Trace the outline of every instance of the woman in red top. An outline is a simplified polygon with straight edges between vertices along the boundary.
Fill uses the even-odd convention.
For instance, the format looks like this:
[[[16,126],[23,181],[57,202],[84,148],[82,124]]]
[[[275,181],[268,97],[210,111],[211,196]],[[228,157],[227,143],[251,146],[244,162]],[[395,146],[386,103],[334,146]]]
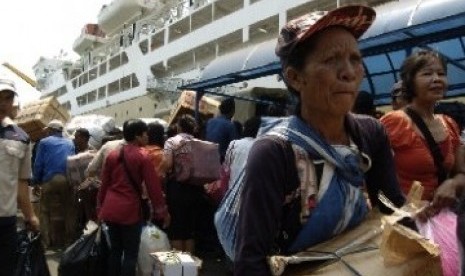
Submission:
[[[99,219],[105,222],[108,226],[111,245],[110,255],[108,261],[108,275],[135,275],[135,267],[138,255],[142,225],[140,191],[144,185],[150,199],[155,220],[163,221],[163,227],[167,227],[170,222],[170,218],[162,190],[161,184],[152,162],[147,153],[143,148],[148,142],[147,126],[142,120],[127,120],[123,126],[123,135],[127,144],[121,149],[113,150],[108,156],[105,161],[102,173],[102,184],[98,196],[98,207]],[[124,166],[122,157],[126,161],[127,171]],[[137,192],[133,185],[140,185]],[[124,150],[124,156],[120,155]]]
[[[413,181],[420,181],[425,189],[423,199],[437,202],[437,210],[449,204],[453,201],[448,191],[450,187],[461,185],[465,182],[465,175],[456,172],[463,172],[457,161],[461,151],[458,126],[451,118],[444,115],[434,114],[434,107],[439,100],[443,99],[448,84],[446,75],[447,71],[446,63],[438,53],[427,50],[420,50],[407,58],[401,68],[401,76],[405,97],[409,103],[405,108],[409,109],[419,115],[426,125],[438,146],[443,157],[443,166],[448,177],[440,184],[438,178],[438,171],[426,140],[419,128],[406,113],[404,109],[391,112],[380,119],[387,131],[392,146],[399,182],[404,193],[408,193]]]

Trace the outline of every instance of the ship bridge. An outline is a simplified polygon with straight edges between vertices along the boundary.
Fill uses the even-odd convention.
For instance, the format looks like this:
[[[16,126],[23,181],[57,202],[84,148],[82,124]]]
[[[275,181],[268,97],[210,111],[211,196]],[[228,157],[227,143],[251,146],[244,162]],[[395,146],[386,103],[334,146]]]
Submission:
[[[465,0],[405,0],[404,1],[392,2],[376,7],[377,17],[374,23],[359,41],[359,45],[364,57],[366,76],[361,85],[361,90],[366,90],[374,95],[376,106],[390,103],[390,90],[392,86],[399,78],[399,69],[404,59],[414,51],[420,48],[432,49],[441,53],[447,59],[449,90],[446,97],[451,97],[465,95],[465,21]],[[199,81],[178,87],[183,90],[187,89],[197,91],[198,101],[205,92],[222,96],[231,95],[219,92],[215,88],[252,79],[281,73],[281,67],[278,59],[274,53],[276,39],[220,57],[212,62],[205,68]]]

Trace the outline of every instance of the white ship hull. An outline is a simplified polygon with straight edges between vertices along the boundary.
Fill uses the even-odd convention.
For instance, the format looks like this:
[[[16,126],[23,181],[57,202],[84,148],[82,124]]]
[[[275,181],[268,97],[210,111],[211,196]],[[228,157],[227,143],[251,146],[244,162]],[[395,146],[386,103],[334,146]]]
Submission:
[[[322,10],[334,8],[339,1],[331,0],[220,0],[195,2],[199,7],[178,6],[168,10],[166,7],[182,0],[164,0],[163,11],[155,9],[122,25],[118,32],[113,25],[111,31],[117,34],[107,38],[106,43],[82,54],[79,63],[67,64],[66,69],[61,68],[58,61],[50,66],[44,59],[34,67],[43,96],[56,95],[60,103],[69,109],[72,115],[94,113],[114,116],[119,123],[130,117],[161,117],[166,116],[177,94],[173,93],[179,83],[197,79],[205,66],[217,57],[248,46],[276,37],[281,26],[290,19],[313,10]],[[275,77],[264,81],[256,86],[269,86],[271,81],[272,85],[281,85]],[[386,0],[363,1],[371,5],[386,2]],[[165,18],[162,25],[158,21],[170,13],[172,18]],[[44,73],[44,68],[48,68],[48,73]]]

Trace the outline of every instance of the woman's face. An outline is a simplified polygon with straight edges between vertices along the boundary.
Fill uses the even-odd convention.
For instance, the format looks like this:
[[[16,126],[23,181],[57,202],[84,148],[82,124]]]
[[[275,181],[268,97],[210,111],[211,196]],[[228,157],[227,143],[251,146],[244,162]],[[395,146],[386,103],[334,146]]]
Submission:
[[[430,102],[434,103],[443,98],[448,85],[447,78],[446,74],[441,62],[438,58],[432,57],[430,61],[415,74],[413,81],[414,90],[415,96],[412,101]]]
[[[363,78],[364,74],[362,59],[357,42],[353,35],[348,31],[340,27],[336,27],[325,30],[316,37],[315,45],[311,52],[305,58],[305,65],[301,71],[295,70],[294,75],[293,79],[290,83],[300,94],[302,105],[301,115],[305,118],[305,113],[310,113],[314,114],[318,113],[333,117],[338,117],[343,116],[351,110],[357,96],[360,84]]]

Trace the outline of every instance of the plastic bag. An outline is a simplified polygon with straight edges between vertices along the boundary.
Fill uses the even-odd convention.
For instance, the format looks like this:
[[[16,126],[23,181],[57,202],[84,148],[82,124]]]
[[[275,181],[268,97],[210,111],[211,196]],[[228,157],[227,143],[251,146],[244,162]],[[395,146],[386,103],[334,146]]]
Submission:
[[[66,249],[61,258],[58,269],[58,274],[61,276],[77,276],[81,275],[92,276],[96,276],[105,275],[107,270],[106,267],[108,252],[108,245],[103,233],[102,227],[99,228],[87,235],[83,235],[74,243]]]
[[[41,244],[40,234],[31,232],[27,230],[22,230],[18,232],[18,246],[17,250],[18,258],[17,267],[16,271],[15,276],[50,276],[50,274],[46,260],[42,243]]]
[[[171,248],[167,235],[155,225],[149,223],[143,227],[141,235],[141,240],[139,250],[137,268],[138,266],[138,276],[150,276],[153,270],[154,260],[149,254],[154,252],[161,251],[169,251]]]
[[[424,223],[417,221],[417,226],[419,230],[420,234],[438,244],[441,251],[440,255],[442,268],[444,276],[452,276],[459,275],[459,265],[460,265],[456,231],[457,225],[457,215],[451,211],[444,209],[437,215],[429,219]]]

